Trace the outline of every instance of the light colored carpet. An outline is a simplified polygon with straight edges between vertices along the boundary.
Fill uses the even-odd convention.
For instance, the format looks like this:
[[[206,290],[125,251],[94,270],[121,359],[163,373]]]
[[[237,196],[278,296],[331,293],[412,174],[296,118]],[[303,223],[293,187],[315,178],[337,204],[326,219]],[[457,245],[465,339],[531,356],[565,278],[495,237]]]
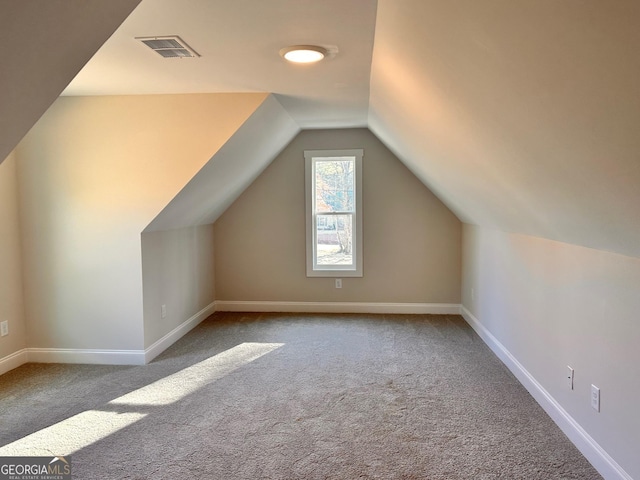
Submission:
[[[459,316],[256,314],[216,313],[146,367],[127,367],[27,364],[0,377],[0,455],[39,454],[70,454],[76,479],[390,479],[597,479],[601,478],[509,372]]]

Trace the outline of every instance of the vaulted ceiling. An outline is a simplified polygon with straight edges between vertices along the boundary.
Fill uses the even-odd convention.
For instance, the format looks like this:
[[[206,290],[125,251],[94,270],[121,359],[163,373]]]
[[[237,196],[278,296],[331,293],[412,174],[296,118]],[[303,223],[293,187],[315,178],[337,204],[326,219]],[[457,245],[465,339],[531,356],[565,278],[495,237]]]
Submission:
[[[636,1],[558,0],[240,0],[144,0],[129,14],[139,0],[48,0],[2,1],[1,33],[4,46],[21,50],[26,59],[10,57],[0,76],[0,99],[2,128],[0,158],[4,158],[29,128],[64,89],[64,95],[95,95],[217,92],[271,92],[279,105],[271,101],[258,114],[274,111],[287,130],[280,141],[285,142],[297,128],[311,128],[368,126],[407,166],[465,222],[640,257],[640,43],[640,3]],[[134,37],[178,34],[202,56],[194,59],[162,59]],[[292,66],[278,57],[279,48],[294,44],[315,44],[337,49],[336,55],[315,66]],[[250,125],[237,134],[247,141],[260,136],[259,125]],[[174,203],[158,225],[180,212],[181,205]],[[81,71],[80,67],[113,30],[113,34]],[[185,206],[198,196],[185,187]],[[247,164],[256,174],[265,162]],[[16,35],[26,31],[39,32],[32,37]],[[203,211],[199,217],[214,218]]]
[[[640,257],[640,36],[640,2],[633,0],[603,2],[596,0],[427,0],[380,0],[371,78],[369,126],[463,221],[512,232],[523,233]]]
[[[0,69],[0,161],[1,163],[40,117],[51,105],[79,71],[138,4],[141,0],[114,0],[107,3],[96,0],[19,0],[0,0],[0,43],[3,47],[2,62]]]

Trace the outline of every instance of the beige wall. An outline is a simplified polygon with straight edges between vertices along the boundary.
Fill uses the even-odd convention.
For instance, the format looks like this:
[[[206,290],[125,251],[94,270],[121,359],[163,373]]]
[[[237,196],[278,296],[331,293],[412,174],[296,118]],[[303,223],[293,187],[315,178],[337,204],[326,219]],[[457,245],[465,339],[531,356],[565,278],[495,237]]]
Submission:
[[[263,173],[215,223],[215,252],[217,300],[231,301],[383,302],[430,303],[460,303],[461,247],[461,222],[366,129],[342,130],[311,130],[300,133]],[[305,234],[304,149],[340,149],[364,147],[363,180],[364,276],[360,278],[344,278],[342,289],[334,289],[334,278],[307,278],[305,272]]]
[[[16,166],[14,155],[10,154],[0,166],[0,321],[9,321],[9,336],[0,337],[0,360],[5,357],[26,347],[22,278],[22,255],[19,234],[18,202]]]
[[[634,478],[640,478],[637,448],[640,443],[640,416],[636,413],[640,394],[640,350],[637,343],[640,338],[640,259],[523,235],[506,233],[465,225],[464,236],[463,304],[586,432]],[[601,388],[601,413],[590,408],[590,384]],[[575,388],[571,391],[567,386],[567,364],[575,368]]]
[[[147,348],[197,313],[215,301],[214,252],[213,224],[172,230],[142,233],[142,253],[144,312],[144,326],[145,348]],[[166,305],[166,318],[162,318],[161,305]]]
[[[22,217],[22,235],[25,260],[25,293],[29,347],[56,348],[140,350],[144,345],[141,242],[140,234],[149,223],[266,98],[265,94],[217,94],[213,95],[161,95],[118,97],[65,97],[58,99],[20,144],[17,150]]]

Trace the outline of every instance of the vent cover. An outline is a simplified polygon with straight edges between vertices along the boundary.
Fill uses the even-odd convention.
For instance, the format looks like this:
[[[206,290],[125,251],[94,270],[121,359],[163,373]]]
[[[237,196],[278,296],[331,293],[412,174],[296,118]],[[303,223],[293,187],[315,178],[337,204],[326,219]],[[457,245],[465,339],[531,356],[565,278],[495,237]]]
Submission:
[[[178,36],[158,36],[154,37],[136,37],[136,39],[140,41],[156,52],[164,58],[179,58],[200,57],[200,55]]]

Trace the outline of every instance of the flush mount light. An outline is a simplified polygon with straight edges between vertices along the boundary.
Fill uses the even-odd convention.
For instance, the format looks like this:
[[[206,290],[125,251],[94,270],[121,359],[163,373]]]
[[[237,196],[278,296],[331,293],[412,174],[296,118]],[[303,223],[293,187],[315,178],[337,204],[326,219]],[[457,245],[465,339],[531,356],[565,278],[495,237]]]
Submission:
[[[314,63],[320,61],[327,55],[328,51],[327,49],[319,46],[307,45],[297,45],[284,48],[279,51],[280,55],[287,60],[294,63]]]

